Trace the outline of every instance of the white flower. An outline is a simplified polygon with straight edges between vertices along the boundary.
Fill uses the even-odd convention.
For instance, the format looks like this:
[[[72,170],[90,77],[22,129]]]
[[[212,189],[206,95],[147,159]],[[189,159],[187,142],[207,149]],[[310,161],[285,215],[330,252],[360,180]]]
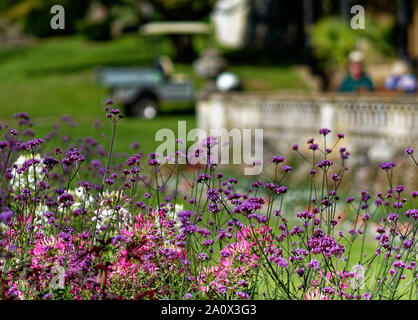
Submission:
[[[120,227],[126,224],[132,224],[132,216],[130,212],[119,204],[124,200],[122,198],[118,192],[112,191],[111,193],[107,192],[103,193],[101,202],[98,211],[92,218],[92,222],[95,223],[97,215],[97,221],[96,230],[99,230],[107,225],[112,224],[116,224]],[[115,206],[120,206],[119,210],[115,210]]]
[[[35,188],[35,181],[38,182],[43,180],[43,176],[42,172],[43,166],[43,160],[39,154],[35,154],[33,158],[31,155],[20,155],[13,165],[11,175],[12,173],[13,178],[11,182],[14,192],[18,192],[24,188],[28,188],[34,190]],[[39,164],[33,165],[27,170],[23,171],[20,175],[18,172],[18,169],[22,169],[22,164],[31,159],[39,160]]]

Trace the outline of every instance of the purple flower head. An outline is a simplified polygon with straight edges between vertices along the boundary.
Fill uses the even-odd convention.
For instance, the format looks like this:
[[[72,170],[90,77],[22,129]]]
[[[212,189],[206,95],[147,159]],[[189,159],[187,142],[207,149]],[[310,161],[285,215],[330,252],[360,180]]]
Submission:
[[[398,219],[398,214],[394,213],[390,214],[388,216],[388,221],[392,222],[396,222]]]
[[[58,198],[58,201],[62,203],[63,203],[64,206],[72,206],[70,205],[74,204],[74,196],[72,194],[63,192]]]
[[[123,241],[121,242],[126,241],[126,237],[122,235],[117,235],[115,236],[111,239],[111,243],[112,245],[116,245],[118,242]]]
[[[10,129],[9,132],[12,136],[17,136],[19,134],[18,130],[14,129]]]
[[[51,300],[53,296],[51,295],[53,294],[48,293],[46,294],[44,294],[43,299],[46,300]]]
[[[262,164],[262,161],[260,160],[255,160],[250,164],[254,167],[254,166],[258,166]]]
[[[340,139],[344,138],[344,134],[343,133],[339,133],[338,132],[337,137]]]
[[[397,165],[393,162],[385,162],[381,163],[379,167],[383,170],[389,170],[395,167]]]
[[[43,164],[49,169],[52,169],[57,163],[58,165],[58,160],[57,160],[52,157],[48,156],[43,160]]]
[[[63,152],[61,148],[57,147],[54,148],[54,154],[57,155],[63,154],[61,153]]]
[[[370,199],[371,199],[371,196],[366,192],[368,191],[362,190],[361,193],[360,201],[361,199],[361,201],[366,202]]]
[[[5,223],[3,224],[8,224],[11,220],[11,219],[14,214],[15,213],[8,208],[9,207],[5,207],[1,209],[0,216],[0,222]]]
[[[218,193],[215,189],[211,188],[209,190],[208,188],[207,194],[207,198],[210,200],[215,202],[218,198],[219,198]]]
[[[310,144],[309,147],[309,149],[314,150],[312,151],[318,150],[319,146],[318,144]]]
[[[183,299],[187,300],[188,299],[192,298],[192,294],[190,293],[186,293],[183,297]]]
[[[402,208],[403,207],[403,203],[401,202],[394,202],[393,205],[394,208]]]
[[[319,130],[319,134],[326,136],[327,135],[332,131],[326,128],[323,128]]]
[[[409,147],[410,148],[406,148],[405,150],[405,154],[408,155],[412,155],[414,151],[413,149]]]
[[[285,186],[280,186],[282,187],[277,187],[276,189],[276,193],[278,194],[282,194],[287,192],[288,188]]]
[[[275,163],[277,164],[285,161],[285,158],[282,156],[273,156],[270,160],[270,162]]]
[[[203,140],[202,144],[201,144],[203,147],[210,148],[218,144],[218,138],[215,136],[209,136],[204,139]]]
[[[202,183],[202,182],[210,180],[210,175],[206,174],[199,174],[199,175],[196,179],[196,180],[198,183]]]
[[[273,263],[277,264],[278,266],[283,268],[287,268],[288,264],[288,261],[284,258],[281,257],[277,254],[274,255],[270,257],[269,256],[269,260]]]
[[[308,269],[312,269],[316,270],[320,268],[320,262],[314,258],[314,259],[311,260],[308,264],[308,266],[307,264]]]
[[[9,145],[7,141],[0,141],[0,151],[1,151],[7,147]]]
[[[237,291],[237,295],[240,299],[247,300],[249,299],[249,294],[244,292],[239,291],[238,293]]]
[[[37,159],[30,159],[26,161],[22,164],[22,170],[27,171],[29,170],[31,166],[35,166],[41,162]]]
[[[239,181],[235,178],[231,177],[227,179],[227,182],[230,184],[237,184],[238,182]]]
[[[325,168],[329,167],[333,165],[333,162],[329,160],[322,160],[320,161],[315,165],[320,168],[324,168],[325,166]]]
[[[209,256],[204,252],[202,252],[198,255],[197,260],[209,260]]]
[[[140,165],[140,161],[142,156],[141,154],[134,154],[134,155],[127,159],[126,162],[127,165],[132,167],[132,166],[136,165]]]
[[[23,146],[24,149],[28,151],[28,150],[33,149],[33,150],[37,148],[40,144],[44,143],[44,140],[36,138],[31,140],[30,140],[26,142]]]
[[[203,246],[207,246],[206,247],[214,244],[214,240],[212,239],[206,239],[208,240],[204,240],[202,243]]]
[[[290,235],[300,234],[304,233],[304,231],[300,226],[296,225],[297,226],[294,226],[290,232]]]
[[[85,215],[87,212],[87,211],[81,208],[77,208],[73,211],[73,215],[76,217],[81,215]]]
[[[290,166],[283,166],[282,169],[285,173],[289,173],[292,172],[292,167]]]
[[[161,160],[157,159],[157,155],[158,156],[160,155],[154,152],[153,152],[148,155],[149,160],[148,163],[149,166],[157,166],[161,164],[162,163]]]
[[[137,150],[140,146],[140,145],[137,141],[133,141],[130,145],[130,149],[135,150]]]
[[[365,300],[370,300],[371,298],[371,294],[367,292],[364,292],[363,296]]]
[[[33,137],[35,134],[33,130],[31,129],[26,129],[23,133],[24,136],[28,136]]]
[[[16,119],[20,119],[18,118],[28,120],[30,119],[29,115],[25,112],[19,112],[15,114],[12,116]]]
[[[335,289],[331,287],[324,287],[322,290],[322,292],[329,294],[333,294],[335,293]]]
[[[115,108],[110,109],[109,107],[105,107],[106,115],[106,117],[115,121],[118,119],[124,118],[123,117],[123,115],[121,114],[119,109]]]
[[[62,161],[63,164],[67,167],[77,163],[82,162],[86,159],[85,158],[83,155],[82,156],[79,150],[75,149],[66,152],[66,156]]]
[[[331,175],[331,179],[333,179],[335,181],[339,181],[340,180],[340,176],[337,174],[335,173]]]
[[[305,268],[299,268],[295,270],[297,274],[301,277],[303,276],[305,270],[303,269]]]
[[[299,218],[304,219],[311,219],[315,217],[314,213],[307,211],[303,211],[298,213],[295,215]]]
[[[300,148],[299,147],[297,144],[294,144],[292,147],[293,150],[296,151]]]
[[[315,235],[308,238],[307,246],[311,250],[313,254],[322,254],[327,257],[331,257],[333,255],[340,257],[345,252],[345,247],[341,244],[336,242],[334,238],[331,236],[321,234],[319,235]]]

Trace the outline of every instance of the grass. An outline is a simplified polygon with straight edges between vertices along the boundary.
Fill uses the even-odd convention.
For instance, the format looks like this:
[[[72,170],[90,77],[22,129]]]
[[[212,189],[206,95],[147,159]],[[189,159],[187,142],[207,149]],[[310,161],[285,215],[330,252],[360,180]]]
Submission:
[[[13,48],[0,48],[0,121],[13,124],[12,115],[23,110],[30,115],[37,126],[36,132],[44,136],[59,119],[63,115],[69,114],[79,123],[77,127],[69,129],[72,136],[93,136],[92,123],[97,119],[104,119],[103,105],[107,95],[107,90],[96,83],[95,68],[102,66],[152,66],[153,60],[160,55],[173,56],[171,44],[167,39],[146,39],[132,34],[107,42],[89,42],[78,36],[45,39],[29,45]],[[176,128],[178,120],[186,120],[192,129],[195,125],[192,105],[179,105],[167,104],[162,107],[163,114],[152,121],[133,119],[124,119],[118,127],[118,143],[115,148],[119,151],[128,151],[128,145],[133,140],[138,140],[145,152],[153,152],[157,144],[153,141],[155,133],[159,128]],[[297,88],[304,85],[291,67],[277,67],[241,65],[233,65],[230,70],[237,73],[243,80],[246,87],[251,90],[268,90],[280,88]],[[202,86],[203,80],[194,75],[191,65],[175,64],[176,72],[185,74],[191,78],[197,90]],[[106,122],[102,133],[109,134],[110,127]]]
[[[155,133],[161,128],[167,128],[172,130],[177,133],[177,119],[186,121],[188,127],[192,128],[195,127],[195,119],[193,115],[185,115],[180,117],[170,116],[161,116],[157,119],[153,121],[123,118],[117,125],[114,150],[117,152],[126,152],[133,153],[129,146],[134,140],[140,144],[140,149],[147,153],[153,152],[160,142],[154,142]],[[110,141],[112,126],[111,122],[106,119],[101,119],[99,128],[95,129],[93,124],[98,117],[94,116],[89,116],[85,117],[72,117],[77,124],[75,128],[57,118],[55,122],[51,122],[49,118],[41,118],[37,119],[37,125],[33,128],[37,136],[43,137],[51,131],[55,123],[58,123],[60,127],[60,132],[57,137],[48,142],[51,150],[57,145],[63,144],[60,140],[62,136],[67,136],[71,139],[68,143],[75,143],[78,138],[90,136],[94,138],[107,149]]]
[[[1,101],[0,118],[7,118],[17,111],[25,111],[35,116],[46,116],[67,114],[76,115],[101,115],[103,101],[107,90],[97,85],[95,79],[95,69],[100,66],[151,66],[154,59],[160,55],[172,55],[171,47],[169,42],[162,40],[158,42],[146,40],[137,36],[131,35],[108,42],[88,42],[79,37],[54,38],[38,42],[24,47],[0,49],[0,93]],[[252,90],[268,90],[284,88],[293,89],[304,87],[296,72],[289,66],[266,66],[232,65],[230,69],[241,77],[247,89]],[[189,76],[197,89],[202,85],[203,80],[194,75],[191,65],[175,64],[176,70]]]

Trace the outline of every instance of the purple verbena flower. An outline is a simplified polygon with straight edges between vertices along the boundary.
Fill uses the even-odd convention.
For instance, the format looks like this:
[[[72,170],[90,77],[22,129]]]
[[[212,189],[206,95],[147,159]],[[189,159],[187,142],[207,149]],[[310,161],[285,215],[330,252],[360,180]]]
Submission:
[[[408,155],[412,155],[414,151],[413,149],[409,147],[410,148],[406,148],[405,150],[405,154]]]
[[[323,128],[319,130],[319,134],[326,136],[327,135],[332,131],[326,128]]]

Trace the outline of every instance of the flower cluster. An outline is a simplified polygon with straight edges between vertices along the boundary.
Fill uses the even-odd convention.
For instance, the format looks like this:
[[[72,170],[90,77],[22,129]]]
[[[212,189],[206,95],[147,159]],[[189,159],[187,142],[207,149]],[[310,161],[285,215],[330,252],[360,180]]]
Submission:
[[[324,144],[308,139],[306,149],[293,144],[292,149],[309,164],[306,174],[309,190],[291,189],[292,177],[300,168],[279,154],[270,158],[271,175],[264,173],[255,181],[246,181],[220,172],[220,166],[212,161],[209,151],[219,142],[213,137],[205,138],[195,153],[196,157],[207,156],[205,166],[178,163],[167,165],[160,154],[152,153],[147,156],[138,150],[138,142],[132,143],[133,155],[113,153],[117,123],[123,117],[112,101],[108,101],[105,111],[112,124],[112,140],[108,151],[91,136],[73,141],[67,135],[63,140],[66,147],[58,146],[49,151],[46,139],[35,138],[25,127],[33,125],[26,113],[17,114],[19,129],[9,128],[0,142],[0,241],[1,299],[299,299],[318,300],[341,299],[384,299],[415,298],[417,293],[417,226],[418,212],[416,206],[417,191],[407,191],[407,184],[394,183],[395,161],[380,164],[389,184],[374,197],[369,190],[360,191],[358,196],[352,196],[342,189],[349,153],[344,145],[334,150],[345,136],[338,132],[335,146],[327,148],[326,139],[333,133],[325,127],[318,131]],[[405,154],[413,159],[413,149],[407,148]],[[178,152],[167,156],[177,159],[182,155]],[[74,126],[70,117],[62,119]],[[56,127],[50,137],[59,133]]]

